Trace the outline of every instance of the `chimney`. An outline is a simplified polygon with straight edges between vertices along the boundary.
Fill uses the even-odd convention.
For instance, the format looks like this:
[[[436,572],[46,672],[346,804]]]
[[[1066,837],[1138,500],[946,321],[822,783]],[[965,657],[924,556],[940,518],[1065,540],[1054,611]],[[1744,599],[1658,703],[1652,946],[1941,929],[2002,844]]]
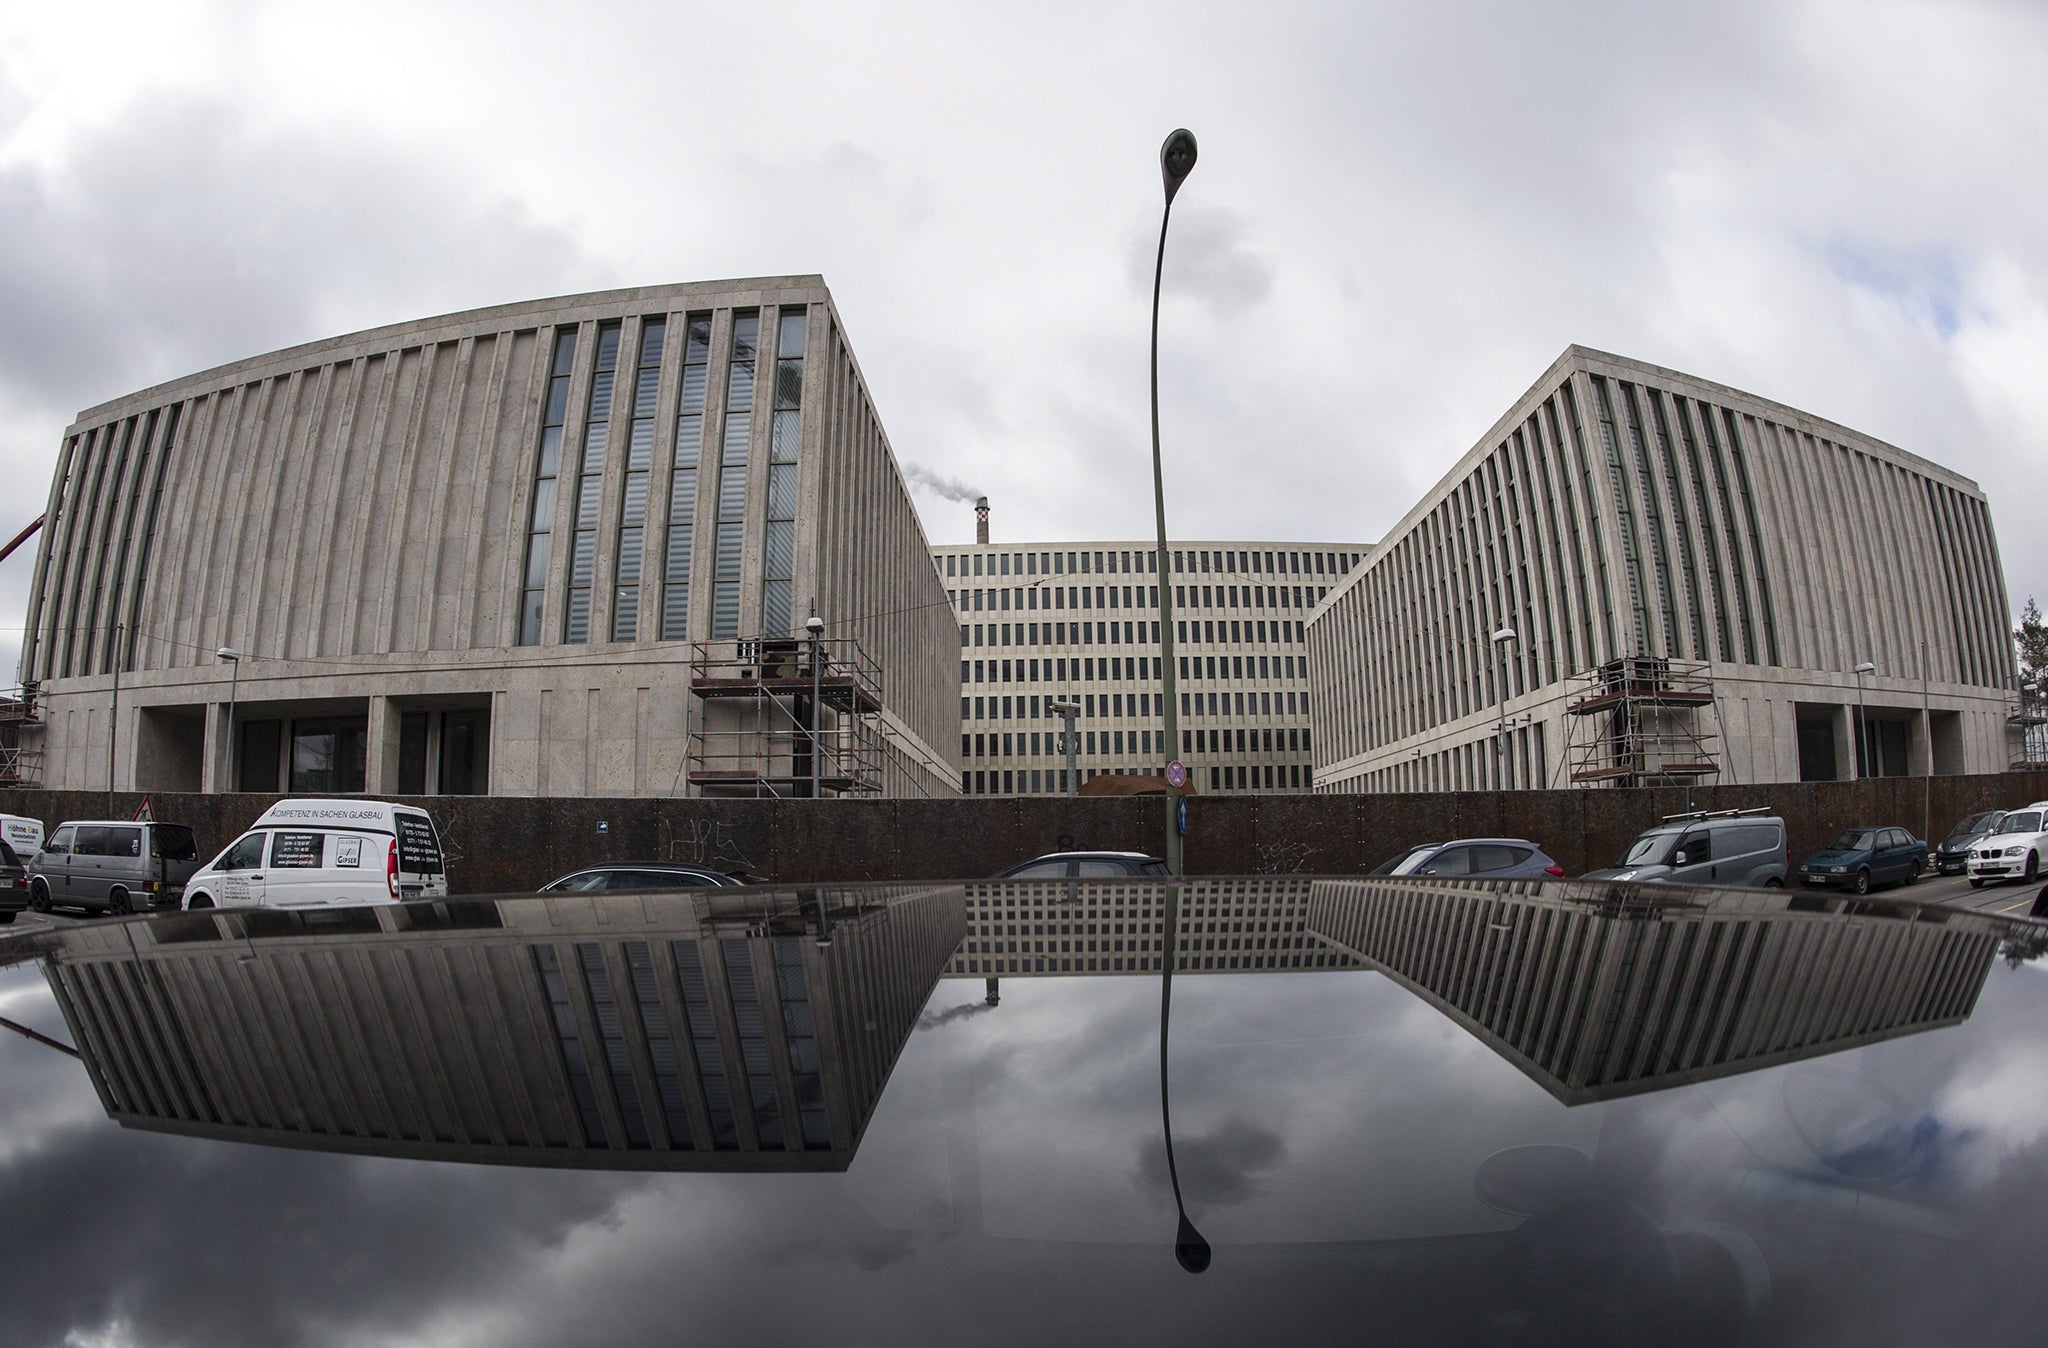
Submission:
[[[976,543],[985,545],[990,542],[989,531],[989,502],[986,496],[978,497],[975,503],[976,529]]]

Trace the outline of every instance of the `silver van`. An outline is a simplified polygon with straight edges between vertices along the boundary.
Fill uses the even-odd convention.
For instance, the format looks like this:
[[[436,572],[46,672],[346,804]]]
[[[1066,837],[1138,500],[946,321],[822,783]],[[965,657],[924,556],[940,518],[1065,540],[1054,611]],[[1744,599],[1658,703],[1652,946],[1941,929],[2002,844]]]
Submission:
[[[122,914],[160,907],[179,907],[187,880],[200,865],[192,829],[179,824],[130,820],[122,821],[65,821],[46,837],[41,848],[27,862],[30,906],[40,913],[63,907]]]
[[[1790,867],[1784,822],[1765,807],[1750,809],[1673,815],[1637,836],[1614,866],[1587,873],[1586,879],[1783,888]]]

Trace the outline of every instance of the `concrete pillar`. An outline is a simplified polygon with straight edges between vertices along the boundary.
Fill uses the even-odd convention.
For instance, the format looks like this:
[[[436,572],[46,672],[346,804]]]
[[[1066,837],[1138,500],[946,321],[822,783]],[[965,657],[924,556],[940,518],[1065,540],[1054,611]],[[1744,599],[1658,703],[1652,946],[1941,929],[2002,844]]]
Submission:
[[[391,697],[371,696],[368,701],[365,791],[375,795],[396,795],[398,783],[401,712]]]
[[[1861,775],[1856,754],[1856,704],[1852,702],[1840,708],[1833,720],[1838,780],[1857,780]]]

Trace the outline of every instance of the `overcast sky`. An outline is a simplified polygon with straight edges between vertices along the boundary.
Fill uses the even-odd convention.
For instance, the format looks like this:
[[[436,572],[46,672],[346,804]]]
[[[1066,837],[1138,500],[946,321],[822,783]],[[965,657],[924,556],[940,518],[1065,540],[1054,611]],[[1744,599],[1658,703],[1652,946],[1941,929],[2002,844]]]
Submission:
[[[1168,252],[1161,383],[1170,529],[1179,536],[1376,541],[1571,342],[1672,366],[1833,419],[1964,472],[1989,493],[2014,607],[2048,589],[2048,532],[2036,527],[2048,414],[2048,7],[2012,3],[1490,4],[882,6],[288,4],[0,5],[0,541],[42,511],[61,431],[82,407],[212,365],[385,322],[566,292],[697,279],[821,272],[832,289],[934,543],[971,540],[970,510],[944,491],[987,492],[999,540],[1140,537],[1151,531],[1145,361],[1160,140],[1178,124],[1198,134],[1202,159],[1179,200]],[[1,668],[13,669],[33,559],[25,548],[0,568]]]

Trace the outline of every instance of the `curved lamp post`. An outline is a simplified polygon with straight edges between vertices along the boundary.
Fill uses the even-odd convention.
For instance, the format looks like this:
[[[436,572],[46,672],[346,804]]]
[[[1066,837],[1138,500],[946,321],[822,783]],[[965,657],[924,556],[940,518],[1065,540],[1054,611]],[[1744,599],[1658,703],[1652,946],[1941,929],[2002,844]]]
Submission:
[[[1856,747],[1856,778],[1881,775],[1868,769],[1872,767],[1864,693],[1864,676],[1875,672],[1875,664],[1866,660],[1854,666],[1858,687],[1858,721]]]
[[[1150,389],[1152,452],[1157,534],[1157,560],[1165,747],[1170,761],[1178,757],[1179,741],[1171,598],[1171,571],[1165,519],[1159,429],[1158,376],[1158,326],[1165,239],[1174,196],[1195,165],[1197,154],[1196,138],[1184,128],[1173,131],[1161,146],[1160,159],[1165,201],[1159,238],[1151,321]],[[1176,877],[1184,874],[1178,819],[1181,792],[1169,782],[1166,793],[1166,845],[1164,855],[1168,870]]]
[[[235,760],[234,740],[236,701],[240,663],[243,657],[241,652],[231,647],[223,646],[216,650],[216,659],[231,663],[231,690],[224,757],[223,776],[228,782],[219,789],[232,790]]]

